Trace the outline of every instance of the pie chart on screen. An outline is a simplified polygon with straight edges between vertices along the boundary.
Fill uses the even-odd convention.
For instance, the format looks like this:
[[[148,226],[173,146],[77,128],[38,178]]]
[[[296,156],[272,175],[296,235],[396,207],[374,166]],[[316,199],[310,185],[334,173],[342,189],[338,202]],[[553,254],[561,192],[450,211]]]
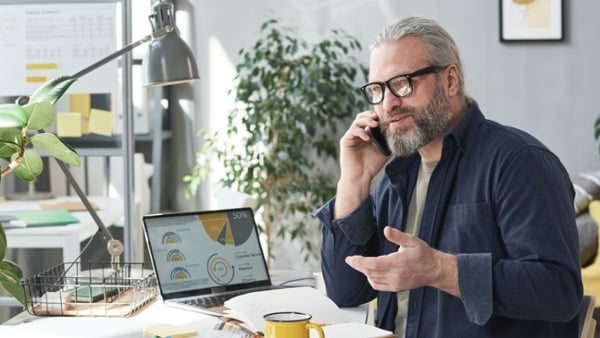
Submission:
[[[226,211],[222,213],[201,215],[199,217],[204,229],[212,240],[223,245],[229,245],[238,246],[243,244],[247,241],[254,230],[253,227],[253,220],[247,218],[252,216],[245,213],[235,215],[237,217],[230,217]]]

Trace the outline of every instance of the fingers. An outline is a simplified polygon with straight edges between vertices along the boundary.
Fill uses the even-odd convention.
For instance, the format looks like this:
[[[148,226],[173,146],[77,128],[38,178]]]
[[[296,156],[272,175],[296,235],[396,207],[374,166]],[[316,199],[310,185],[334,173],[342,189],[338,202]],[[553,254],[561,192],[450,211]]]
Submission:
[[[383,256],[375,257],[350,256],[346,258],[346,263],[356,270],[360,272],[366,276],[368,282],[373,289],[383,291],[399,291],[398,286],[396,286],[396,278],[390,278],[390,269],[383,258]]]
[[[418,239],[414,236],[405,233],[401,231],[390,226],[386,226],[384,229],[384,234],[387,239],[391,242],[399,246],[405,248],[410,247],[414,247],[418,244]]]
[[[353,256],[348,256],[345,260],[346,263],[356,270],[363,273],[364,274],[368,274],[368,269],[370,268],[372,269],[375,262],[374,261],[373,257]]]
[[[366,111],[358,114],[357,115],[348,132],[351,136],[357,137],[365,141],[370,141],[370,137],[366,131],[367,127],[375,128],[379,125],[378,118],[377,114],[372,111]]]

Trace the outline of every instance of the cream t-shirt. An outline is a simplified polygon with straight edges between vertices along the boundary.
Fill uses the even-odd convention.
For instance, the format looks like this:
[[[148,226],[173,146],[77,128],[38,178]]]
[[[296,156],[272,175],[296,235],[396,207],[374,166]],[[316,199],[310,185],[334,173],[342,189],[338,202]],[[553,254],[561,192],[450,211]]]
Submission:
[[[432,162],[421,162],[415,187],[410,202],[407,216],[406,225],[404,232],[409,234],[416,235],[418,234],[419,230],[428,187],[430,180],[432,174],[439,161],[434,161]],[[397,301],[398,309],[395,320],[395,334],[400,338],[405,337],[406,318],[407,316],[408,308],[409,290],[397,292]]]

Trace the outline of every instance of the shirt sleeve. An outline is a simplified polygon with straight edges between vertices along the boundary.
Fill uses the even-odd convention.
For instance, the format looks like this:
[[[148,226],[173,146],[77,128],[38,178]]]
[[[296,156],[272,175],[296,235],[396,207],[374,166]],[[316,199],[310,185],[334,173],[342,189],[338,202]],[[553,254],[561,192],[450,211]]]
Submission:
[[[458,267],[459,285],[467,316],[474,324],[483,325],[491,318],[493,312],[492,267],[492,255],[488,253],[480,254],[457,254]],[[472,277],[477,275],[477,279]]]
[[[345,263],[346,256],[359,255],[371,256],[376,248],[376,239],[374,221],[371,208],[372,204],[370,197],[362,203],[351,215],[333,221],[333,210],[335,206],[335,199],[331,200],[313,213],[322,223],[322,230],[323,236],[321,250],[321,266],[328,296],[339,306],[347,307],[360,305],[374,298],[376,293],[371,287],[363,274],[353,269]]]

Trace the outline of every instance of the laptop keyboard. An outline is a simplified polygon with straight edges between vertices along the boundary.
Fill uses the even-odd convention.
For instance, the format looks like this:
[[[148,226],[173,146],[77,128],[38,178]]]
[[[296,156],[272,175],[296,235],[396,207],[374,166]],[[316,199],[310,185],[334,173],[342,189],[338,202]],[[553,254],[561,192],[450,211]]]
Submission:
[[[200,307],[210,307],[223,306],[225,301],[238,295],[245,293],[243,290],[239,292],[233,292],[224,294],[214,295],[208,295],[196,298],[189,299],[183,300],[184,304]]]

